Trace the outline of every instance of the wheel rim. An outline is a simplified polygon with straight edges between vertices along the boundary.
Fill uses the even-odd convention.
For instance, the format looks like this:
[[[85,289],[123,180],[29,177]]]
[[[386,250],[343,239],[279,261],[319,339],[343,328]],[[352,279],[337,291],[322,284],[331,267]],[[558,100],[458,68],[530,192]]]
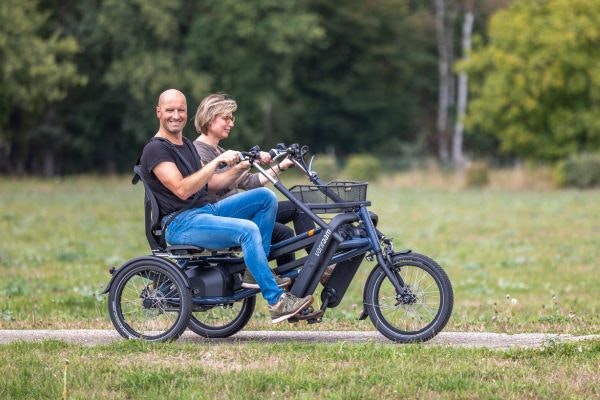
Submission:
[[[153,269],[145,268],[133,273],[124,279],[117,298],[117,312],[126,329],[134,336],[147,339],[160,338],[168,334],[176,325],[180,317],[181,311],[180,306],[182,297],[181,288],[167,273]]]
[[[236,323],[245,310],[246,309],[248,300],[246,300],[225,304],[208,307],[194,308],[192,315],[195,323],[202,328],[209,330],[219,330],[224,329]]]
[[[412,334],[421,332],[429,328],[436,320],[441,312],[442,300],[441,288],[432,275],[418,266],[408,265],[395,269],[407,286],[411,295],[403,299],[398,298],[395,289],[385,274],[381,275],[379,287],[375,295],[378,302],[374,306],[383,319],[399,333],[406,334]]]

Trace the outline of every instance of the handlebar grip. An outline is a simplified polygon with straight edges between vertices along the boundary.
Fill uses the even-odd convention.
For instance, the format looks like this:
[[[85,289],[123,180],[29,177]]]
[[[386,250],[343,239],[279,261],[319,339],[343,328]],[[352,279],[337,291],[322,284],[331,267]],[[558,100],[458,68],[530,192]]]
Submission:
[[[271,158],[273,159],[282,155],[287,154],[287,150],[288,150],[287,146],[283,143],[278,143],[275,147],[268,152]]]

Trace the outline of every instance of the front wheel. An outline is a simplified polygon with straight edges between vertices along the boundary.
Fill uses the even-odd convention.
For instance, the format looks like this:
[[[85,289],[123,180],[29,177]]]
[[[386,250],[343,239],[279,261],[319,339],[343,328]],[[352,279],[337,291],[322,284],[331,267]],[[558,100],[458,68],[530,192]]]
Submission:
[[[406,291],[399,295],[382,268],[376,266],[370,275],[366,283],[364,293],[364,301],[367,313],[374,325],[381,333],[392,341],[404,343],[430,340],[444,328],[451,315],[453,306],[453,292],[450,280],[442,268],[434,261],[423,255],[415,253],[396,254],[392,259],[392,272],[396,274]]]

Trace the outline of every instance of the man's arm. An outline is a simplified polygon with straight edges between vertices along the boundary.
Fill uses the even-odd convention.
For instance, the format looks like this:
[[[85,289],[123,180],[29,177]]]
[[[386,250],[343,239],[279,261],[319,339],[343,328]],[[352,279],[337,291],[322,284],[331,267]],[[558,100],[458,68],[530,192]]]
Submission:
[[[198,171],[184,178],[181,174],[175,163],[165,161],[158,164],[153,168],[153,172],[160,182],[179,198],[183,200],[187,200],[191,196],[197,192],[205,185],[209,182],[210,178],[214,175],[215,170],[220,163],[223,162],[231,166],[236,164],[239,158],[239,153],[232,151],[226,151],[205,165]]]
[[[247,176],[250,166],[249,161],[243,161],[238,164],[231,167],[225,171],[221,172],[217,172],[212,175],[208,182],[209,190],[214,191],[219,191],[223,189],[233,188],[237,187],[240,180]]]

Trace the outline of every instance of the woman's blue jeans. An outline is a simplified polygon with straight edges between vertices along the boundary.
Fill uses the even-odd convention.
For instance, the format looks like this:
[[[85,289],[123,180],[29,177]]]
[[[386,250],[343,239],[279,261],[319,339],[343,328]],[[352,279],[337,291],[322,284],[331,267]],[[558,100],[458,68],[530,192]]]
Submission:
[[[267,257],[270,250],[271,239],[278,205],[275,193],[265,188],[256,188],[226,198],[216,203],[183,211],[169,224],[166,234],[166,241],[172,245],[193,245],[213,249],[221,249],[241,246],[246,264],[261,289],[263,296],[270,306],[276,302],[284,291],[278,287],[268,264]]]

